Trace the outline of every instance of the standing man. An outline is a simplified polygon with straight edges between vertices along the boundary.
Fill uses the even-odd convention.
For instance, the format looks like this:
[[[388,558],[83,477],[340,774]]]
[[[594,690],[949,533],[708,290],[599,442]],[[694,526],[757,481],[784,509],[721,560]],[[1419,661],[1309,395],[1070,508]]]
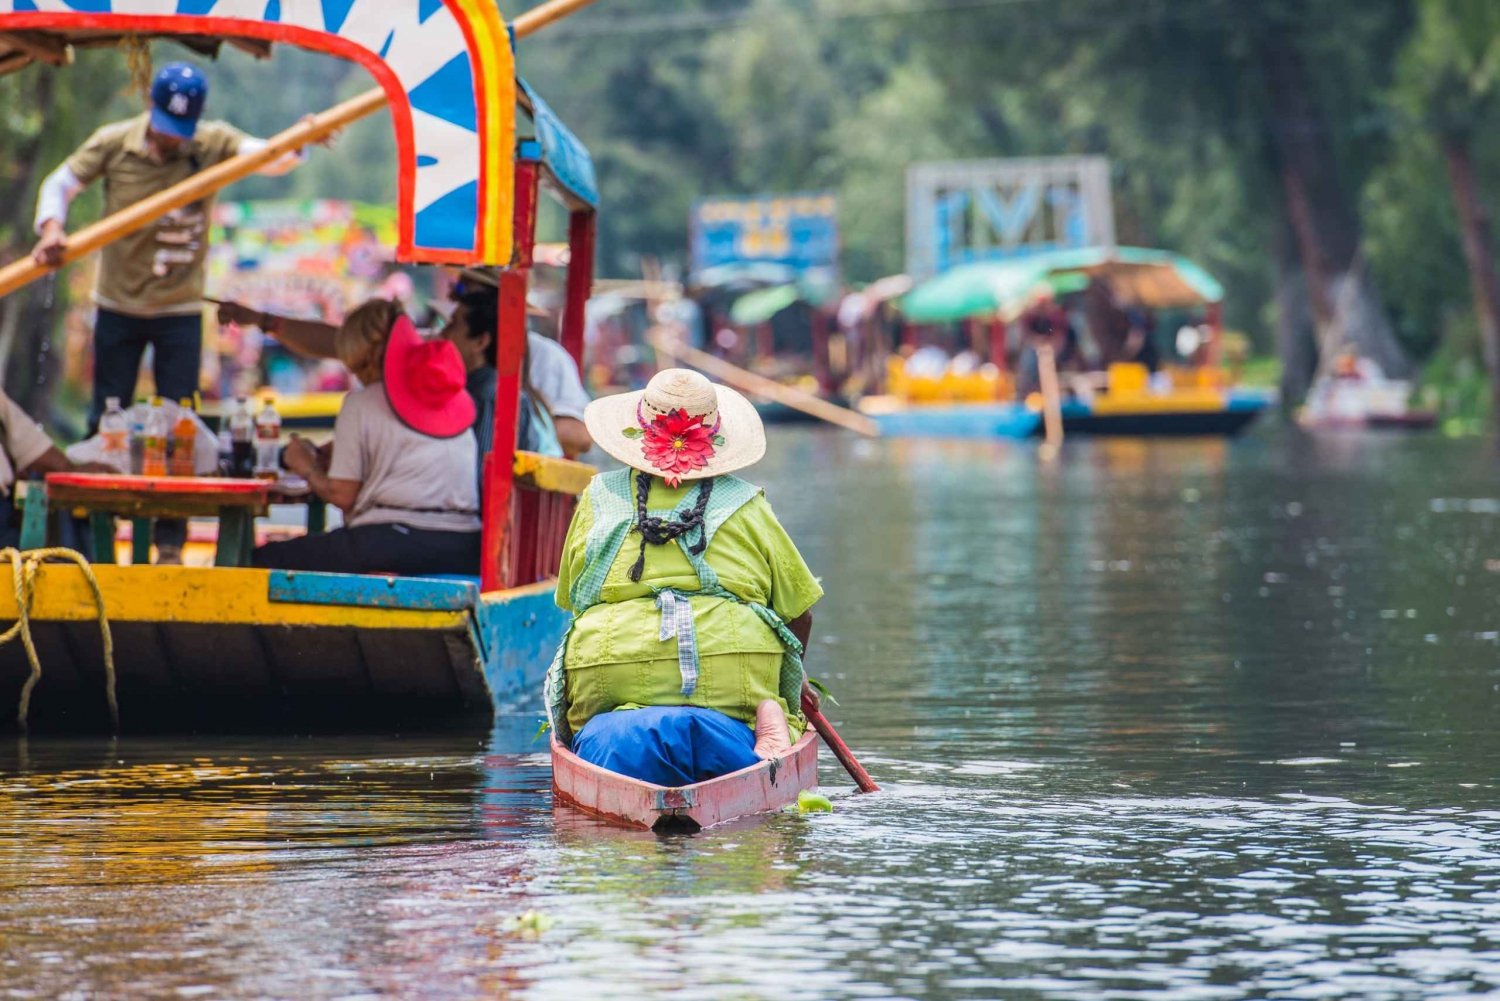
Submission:
[[[153,347],[153,366],[158,395],[174,401],[196,394],[201,361],[204,269],[213,196],[209,195],[103,248],[93,297],[98,308],[94,336],[94,385],[89,427],[95,429],[109,396],[128,402],[134,397],[141,360],[147,346]],[[102,177],[106,214],[113,214],[238,154],[255,152],[266,144],[221,121],[199,122],[208,94],[208,82],[198,67],[178,61],[159,70],[152,84],[149,110],[136,118],[103,126],[43,182],[38,199],[35,230],[41,237],[32,255],[39,264],[59,266],[68,240],[65,226],[69,205],[80,191]],[[178,561],[185,524],[163,523],[158,533],[159,561]],[[265,167],[262,174],[285,174],[304,158],[294,153]]]

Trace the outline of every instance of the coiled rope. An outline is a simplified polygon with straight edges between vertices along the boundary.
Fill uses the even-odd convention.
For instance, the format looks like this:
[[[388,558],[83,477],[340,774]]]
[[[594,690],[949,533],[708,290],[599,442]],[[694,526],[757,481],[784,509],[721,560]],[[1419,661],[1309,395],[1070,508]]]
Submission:
[[[41,676],[41,666],[31,633],[30,614],[39,570],[46,561],[55,559],[73,562],[79,567],[93,594],[102,637],[106,684],[106,694],[113,731],[118,732],[119,720],[112,635],[106,614],[102,592],[88,560],[80,552],[58,547],[24,551],[9,547],[0,551],[0,563],[10,562],[18,616],[14,625],[0,636],[0,647],[20,636],[30,667],[30,674],[21,691],[18,709],[18,723],[23,733],[27,730],[31,695]]]

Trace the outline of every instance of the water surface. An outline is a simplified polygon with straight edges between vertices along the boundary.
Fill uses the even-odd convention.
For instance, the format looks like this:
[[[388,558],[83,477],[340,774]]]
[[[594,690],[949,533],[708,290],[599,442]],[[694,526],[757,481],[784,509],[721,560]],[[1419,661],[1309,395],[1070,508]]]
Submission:
[[[0,746],[0,997],[323,997],[1030,998],[1447,997],[1500,990],[1500,489],[1490,446],[1420,437],[1307,439],[1277,431],[1234,442],[1071,442],[1057,467],[1040,468],[1030,445],[856,441],[834,433],[775,433],[769,460],[754,473],[827,587],[808,664],[840,698],[831,714],[887,790],[861,798],[825,758],[835,814],[762,818],[687,838],[616,832],[551,806],[548,769],[528,706],[502,716],[493,734],[9,740]],[[544,915],[545,931],[515,921],[525,913]]]

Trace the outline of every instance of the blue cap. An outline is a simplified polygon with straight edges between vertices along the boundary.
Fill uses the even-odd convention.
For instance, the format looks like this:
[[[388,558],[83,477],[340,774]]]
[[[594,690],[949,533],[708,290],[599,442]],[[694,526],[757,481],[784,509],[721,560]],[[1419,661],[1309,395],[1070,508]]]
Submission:
[[[198,120],[202,113],[208,93],[208,80],[198,68],[186,62],[178,62],[167,65],[158,72],[152,84],[151,93],[152,106],[150,116],[151,129],[186,140],[194,136]]]

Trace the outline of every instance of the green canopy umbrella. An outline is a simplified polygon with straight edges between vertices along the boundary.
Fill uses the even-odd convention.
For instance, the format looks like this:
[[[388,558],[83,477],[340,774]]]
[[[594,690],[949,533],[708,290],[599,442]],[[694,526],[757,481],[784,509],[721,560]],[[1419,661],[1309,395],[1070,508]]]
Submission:
[[[900,310],[911,323],[950,323],[972,317],[1012,317],[1020,313],[1037,289],[1047,288],[1058,294],[1079,290],[1095,277],[1107,280],[1120,300],[1152,308],[1198,305],[1222,301],[1222,285],[1194,262],[1167,251],[1128,247],[1112,248],[1088,248],[1043,253],[1012,260],[974,262],[956,267],[917,286],[901,300]]]

